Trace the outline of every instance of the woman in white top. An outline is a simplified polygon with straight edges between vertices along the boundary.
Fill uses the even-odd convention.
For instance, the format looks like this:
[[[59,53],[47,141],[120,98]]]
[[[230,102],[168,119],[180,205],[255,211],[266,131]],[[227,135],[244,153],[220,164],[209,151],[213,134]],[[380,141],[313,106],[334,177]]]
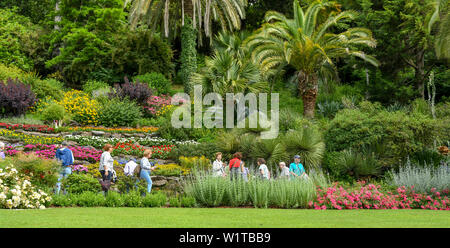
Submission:
[[[267,166],[265,165],[266,161],[262,158],[258,158],[257,161],[257,163],[259,166],[260,177],[265,180],[269,180],[270,178],[270,174]]]
[[[213,163],[212,173],[214,177],[225,177],[226,175],[224,168],[226,165],[226,163],[222,162],[222,154],[221,152],[217,152],[216,155],[216,159]]]
[[[141,160],[140,166],[141,168],[140,177],[145,179],[147,183],[147,193],[149,194],[151,193],[152,185],[151,175],[151,171],[156,169],[157,166],[154,166],[154,163],[149,161],[152,155],[152,150],[148,149],[147,148],[144,152],[143,157]]]
[[[107,180],[111,180],[111,179],[113,172],[113,164],[114,160],[111,155],[113,151],[113,146],[109,144],[106,144],[103,148],[104,151],[101,156],[99,166],[99,170],[102,176],[103,181]]]

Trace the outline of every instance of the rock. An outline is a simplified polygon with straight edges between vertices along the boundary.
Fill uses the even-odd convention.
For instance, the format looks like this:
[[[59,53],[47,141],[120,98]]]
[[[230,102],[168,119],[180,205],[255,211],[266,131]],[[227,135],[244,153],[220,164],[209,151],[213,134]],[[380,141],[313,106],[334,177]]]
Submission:
[[[113,135],[111,133],[107,132],[103,135],[103,136],[107,138],[109,138]]]
[[[118,139],[122,138],[122,135],[118,133],[113,133],[112,136],[113,138],[117,138]]]
[[[169,182],[168,181],[164,179],[162,180],[157,180],[153,181],[152,179],[152,185],[158,187],[160,187],[165,185]]]
[[[90,132],[81,132],[81,135],[84,136],[92,136],[92,133]]]
[[[73,141],[66,141],[68,144],[68,146],[76,146],[79,144],[77,142]]]
[[[77,165],[87,165],[92,164],[90,162],[83,160],[74,160],[74,164]]]
[[[71,134],[75,136],[76,135],[81,135],[81,132],[79,131],[75,131],[71,133]]]
[[[123,133],[122,135],[125,137],[132,138],[130,137],[134,137],[134,135],[129,133]]]
[[[104,136],[105,134],[105,132],[101,131],[91,131],[92,135],[97,136]]]
[[[143,138],[146,137],[145,134],[141,133],[135,133],[134,136]]]

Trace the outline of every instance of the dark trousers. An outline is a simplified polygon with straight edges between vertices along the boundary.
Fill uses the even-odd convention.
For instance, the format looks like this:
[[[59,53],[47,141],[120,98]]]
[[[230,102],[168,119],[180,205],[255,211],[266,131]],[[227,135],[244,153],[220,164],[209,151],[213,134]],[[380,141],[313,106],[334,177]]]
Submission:
[[[111,181],[112,176],[112,172],[110,171],[108,171],[108,175],[106,177],[105,172],[105,170],[102,170],[100,171],[102,178],[103,181],[107,181],[107,180]],[[109,190],[105,190],[105,195],[108,191]]]

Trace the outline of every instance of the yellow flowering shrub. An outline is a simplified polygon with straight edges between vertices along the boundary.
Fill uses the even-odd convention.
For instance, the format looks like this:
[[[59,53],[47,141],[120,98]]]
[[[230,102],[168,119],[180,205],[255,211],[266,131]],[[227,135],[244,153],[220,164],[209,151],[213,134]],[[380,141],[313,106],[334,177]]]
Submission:
[[[152,172],[152,175],[171,176],[174,176],[185,175],[189,174],[191,170],[188,168],[184,168],[179,165],[175,164],[171,163],[173,164],[165,164],[159,165],[161,164],[156,164],[157,168]]]
[[[63,99],[57,103],[63,106],[67,112],[71,113],[74,120],[81,124],[87,125],[91,125],[98,126],[99,107],[99,103],[95,100],[90,98],[88,94],[78,90],[70,90],[64,94]]]
[[[204,170],[209,169],[209,168],[211,165],[211,163],[209,159],[204,156],[198,157],[199,156],[189,157],[181,156],[180,158],[179,156],[180,163],[183,168],[185,168],[194,169],[192,168]]]

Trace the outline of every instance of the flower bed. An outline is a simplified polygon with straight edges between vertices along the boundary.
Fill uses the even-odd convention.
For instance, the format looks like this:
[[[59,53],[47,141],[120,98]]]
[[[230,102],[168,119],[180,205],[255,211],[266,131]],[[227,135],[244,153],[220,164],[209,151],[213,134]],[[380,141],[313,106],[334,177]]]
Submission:
[[[156,127],[149,127],[133,128],[123,127],[119,128],[115,128],[99,127],[88,126],[86,127],[61,127],[56,130],[56,131],[60,132],[69,131],[73,132],[76,131],[100,131],[114,133],[152,133],[157,131],[159,129]]]
[[[24,150],[25,154],[33,153],[42,158],[50,159],[54,158],[56,153],[57,147],[56,145],[36,144],[29,144],[24,146]],[[100,160],[100,158],[102,151],[86,147],[82,147],[70,146],[69,148],[73,153],[75,159],[85,160],[94,163]],[[11,156],[15,155],[20,152],[17,148],[12,146],[6,146],[5,153]]]
[[[381,192],[381,185],[368,184],[364,186],[364,182],[360,184],[360,188],[349,192],[337,183],[326,189],[317,188],[317,200],[309,203],[310,207],[314,207],[314,209],[391,209],[417,209],[450,210],[450,199],[446,196],[442,196],[440,192],[433,191],[433,195],[418,194],[413,191],[413,189],[407,190],[405,186],[400,187],[394,192]]]
[[[114,147],[114,150],[112,154],[112,155],[116,156],[117,155],[130,155],[140,157],[142,157],[145,149],[145,147],[131,143],[132,142],[126,143],[122,143],[118,142]],[[152,146],[151,148],[153,152],[152,158],[162,159],[166,159],[167,158],[169,153],[175,146],[176,145],[161,145],[159,146]]]
[[[59,137],[47,137],[32,135],[25,134],[16,132],[9,130],[2,129],[1,131],[0,129],[0,136],[2,136],[8,139],[12,139],[21,141],[25,144],[60,144],[64,139],[65,138]]]
[[[55,129],[46,125],[36,125],[20,124],[16,124],[0,123],[0,128],[4,128],[10,130],[14,130],[21,129],[26,131],[30,131],[48,133],[55,133]]]
[[[106,144],[129,143],[137,143],[141,146],[145,146],[149,147],[169,145],[195,144],[199,143],[195,141],[183,141],[169,140],[161,138],[153,137],[147,137],[141,138],[143,137],[121,138],[109,138],[93,136],[70,135],[66,136],[66,140],[74,141],[83,146],[91,146],[100,149]]]

